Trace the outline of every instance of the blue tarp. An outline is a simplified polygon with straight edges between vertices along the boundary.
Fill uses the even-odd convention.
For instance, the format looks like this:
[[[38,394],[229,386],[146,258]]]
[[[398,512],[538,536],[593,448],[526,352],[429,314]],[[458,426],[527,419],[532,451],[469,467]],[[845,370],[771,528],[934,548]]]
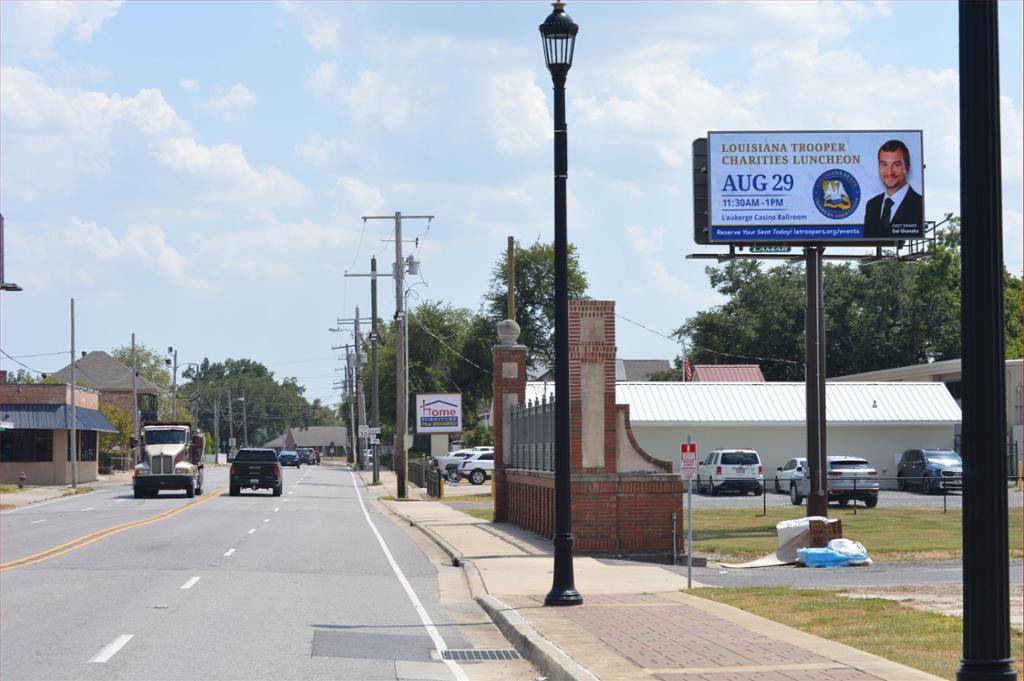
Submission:
[[[70,405],[47,404],[0,404],[0,420],[13,422],[15,429],[69,430],[71,421],[70,416],[71,410]],[[92,431],[115,432],[117,430],[100,411],[81,407],[76,408],[77,429]]]

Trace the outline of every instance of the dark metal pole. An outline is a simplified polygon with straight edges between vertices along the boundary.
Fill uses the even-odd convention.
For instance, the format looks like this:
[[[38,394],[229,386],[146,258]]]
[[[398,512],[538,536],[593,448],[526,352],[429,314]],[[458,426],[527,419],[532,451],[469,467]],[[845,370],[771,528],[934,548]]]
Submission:
[[[807,516],[827,516],[828,481],[826,474],[825,415],[824,330],[822,259],[822,247],[805,247],[806,276],[805,339],[805,375],[807,454],[809,470],[809,487],[807,501]]]
[[[565,112],[565,74],[553,70],[554,90],[554,115],[555,119],[554,142],[555,235],[554,244],[555,270],[555,328],[554,333],[555,355],[555,505],[554,568],[552,589],[545,598],[545,605],[576,605],[584,602],[575,587],[572,548],[574,539],[571,530],[571,463],[570,440],[569,375],[568,252],[566,196],[567,162],[567,142]]]
[[[371,344],[372,398],[372,425],[376,428],[380,427],[379,412],[379,394],[377,349],[378,337],[377,285],[376,278],[377,268],[376,257],[371,257]],[[380,451],[379,442],[380,438],[378,434],[378,444],[374,449],[372,468],[374,485],[379,483],[379,467]]]
[[[962,452],[964,463],[963,500],[963,576],[964,606],[963,653],[957,681],[1016,679],[1010,647],[1006,464],[1005,447],[1005,394],[1002,229],[997,3],[962,1],[959,7],[961,213],[964,228],[961,233],[962,349]]]

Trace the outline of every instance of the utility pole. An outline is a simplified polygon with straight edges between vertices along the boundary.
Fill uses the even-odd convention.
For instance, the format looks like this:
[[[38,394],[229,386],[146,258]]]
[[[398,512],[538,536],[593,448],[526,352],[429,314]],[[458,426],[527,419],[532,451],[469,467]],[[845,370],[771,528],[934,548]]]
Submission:
[[[176,420],[177,399],[176,390],[177,366],[177,351],[175,348],[173,351],[172,386],[172,420]],[[172,350],[170,347],[169,352]]]
[[[359,309],[357,305],[355,309],[354,356],[354,386],[356,402],[355,406],[357,441],[357,467],[361,470],[364,465],[363,453],[365,449],[364,437],[358,434],[360,425],[364,425],[365,409],[362,392],[361,367],[362,362],[361,357],[360,340]]]
[[[132,392],[133,414],[133,439],[137,441],[140,429],[137,387],[137,380],[138,374],[135,335],[136,334],[132,333],[131,342],[132,376]],[[135,461],[135,449],[133,446],[131,454],[131,459],[129,463],[129,467],[133,466]]]
[[[72,466],[72,488],[78,488],[78,463],[77,440],[77,412],[76,405],[77,401],[76,390],[77,379],[76,375],[75,322],[75,311],[74,298],[72,298],[70,304],[71,339],[71,420],[69,449]]]
[[[357,425],[355,420],[354,399],[353,361],[352,357],[351,346],[346,345],[346,386],[347,400],[349,404],[349,419],[350,429],[351,455],[351,462],[354,468],[358,463],[358,444]]]
[[[355,273],[345,273],[345,277],[371,277],[371,331],[370,338],[371,350],[372,392],[372,425],[376,428],[380,428],[379,407],[379,389],[377,347],[379,341],[377,301],[377,276],[389,277],[393,275],[377,273],[376,257],[371,257],[371,270],[369,274]],[[373,461],[373,483],[379,483],[379,464],[380,452],[376,449]],[[361,415],[362,422],[365,422],[365,411]],[[339,324],[347,320],[338,320]]]
[[[508,286],[507,305],[507,319],[515,321],[515,241],[513,236],[507,237],[507,282]]]
[[[230,388],[228,391],[228,408],[229,430],[229,445],[228,452],[231,453],[231,448],[235,445],[233,425],[234,425],[233,418],[233,400]]]
[[[215,446],[215,458],[214,463],[217,463],[217,456],[221,452],[221,447],[219,427],[219,407],[220,395],[218,390],[215,397],[215,401],[213,419],[214,438]]]
[[[379,413],[379,392],[377,346],[379,340],[378,329],[377,290],[376,279],[377,272],[376,257],[371,257],[371,266],[371,342],[372,400],[372,425],[376,428],[380,428]],[[379,484],[379,464],[380,456],[379,447],[375,447],[372,465],[373,473],[373,484]]]
[[[393,219],[395,224],[395,284],[396,306],[395,318],[396,334],[396,404],[394,466],[397,476],[397,494],[400,499],[407,499],[407,463],[405,445],[407,422],[407,406],[405,376],[405,348],[407,341],[406,317],[404,309],[404,263],[402,255],[402,223],[403,215],[396,211],[393,216],[364,216],[362,220],[377,219]],[[432,220],[433,216],[424,215],[420,216],[405,216],[405,219],[423,219]]]
[[[241,400],[243,403],[243,443],[245,447],[249,446],[248,440],[247,421],[247,407],[245,393],[243,389]]]

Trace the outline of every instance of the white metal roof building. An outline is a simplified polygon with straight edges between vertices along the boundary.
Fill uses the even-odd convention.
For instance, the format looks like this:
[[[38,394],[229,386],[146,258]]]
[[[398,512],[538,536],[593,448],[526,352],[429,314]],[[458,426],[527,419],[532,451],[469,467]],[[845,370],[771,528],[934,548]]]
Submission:
[[[638,443],[649,455],[678,464],[679,444],[689,437],[698,444],[699,459],[714,448],[739,447],[756,449],[761,455],[767,479],[790,458],[806,455],[805,384],[799,383],[617,382],[616,403],[629,405],[631,426]],[[827,383],[826,388],[827,453],[867,457],[883,478],[896,476],[895,457],[910,447],[953,448],[955,430],[961,419],[961,410],[943,383]],[[554,383],[527,383],[527,400],[553,396]],[[883,486],[895,487],[894,481],[882,481]]]

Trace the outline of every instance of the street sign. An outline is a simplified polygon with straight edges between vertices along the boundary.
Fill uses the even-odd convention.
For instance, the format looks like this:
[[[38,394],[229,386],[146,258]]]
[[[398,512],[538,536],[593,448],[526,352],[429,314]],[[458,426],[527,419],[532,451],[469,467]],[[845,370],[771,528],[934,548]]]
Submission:
[[[681,477],[686,480],[691,480],[696,477],[697,467],[697,448],[696,443],[681,443],[680,448],[680,469]]]
[[[381,428],[377,427],[372,427],[365,425],[360,425],[358,428],[358,433],[359,437],[367,437],[371,435],[377,435],[381,434]]]

